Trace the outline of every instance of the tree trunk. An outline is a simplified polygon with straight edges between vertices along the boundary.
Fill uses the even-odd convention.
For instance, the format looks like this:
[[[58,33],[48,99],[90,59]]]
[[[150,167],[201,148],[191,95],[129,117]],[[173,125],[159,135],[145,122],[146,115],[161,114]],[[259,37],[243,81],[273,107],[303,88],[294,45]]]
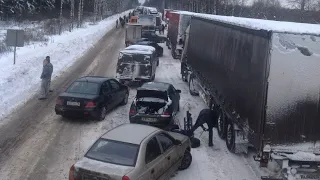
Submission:
[[[62,24],[63,10],[63,0],[61,0],[60,8],[59,23],[59,35],[61,35],[62,31]]]
[[[70,6],[70,18],[71,22],[69,31],[71,32],[73,30],[74,26],[74,12],[75,4],[74,0],[70,0],[71,5]]]
[[[81,26],[81,4],[82,0],[79,0],[78,9],[78,20],[77,27],[80,28]]]

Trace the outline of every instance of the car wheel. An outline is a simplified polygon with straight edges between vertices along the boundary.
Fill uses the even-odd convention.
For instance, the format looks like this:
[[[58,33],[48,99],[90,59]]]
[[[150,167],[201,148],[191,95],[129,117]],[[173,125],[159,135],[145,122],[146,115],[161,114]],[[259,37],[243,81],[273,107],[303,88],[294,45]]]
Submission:
[[[221,139],[225,139],[226,135],[225,131],[226,133],[225,122],[224,115],[222,111],[220,111],[219,114],[217,122],[217,128],[218,134]]]
[[[121,105],[126,105],[128,102],[129,93],[127,92],[125,95],[125,96],[122,102],[121,101]]]
[[[181,111],[180,110],[180,102],[178,102],[178,105],[177,112]]]
[[[229,151],[234,153],[235,151],[235,133],[233,124],[230,122],[228,122],[226,136],[226,144]]]
[[[100,111],[100,115],[98,120],[101,121],[103,121],[105,118],[107,114],[107,112],[106,107],[102,107]]]
[[[191,165],[192,161],[192,156],[190,151],[186,150],[184,154],[183,158],[180,165],[178,169],[180,170],[184,170],[186,169]]]

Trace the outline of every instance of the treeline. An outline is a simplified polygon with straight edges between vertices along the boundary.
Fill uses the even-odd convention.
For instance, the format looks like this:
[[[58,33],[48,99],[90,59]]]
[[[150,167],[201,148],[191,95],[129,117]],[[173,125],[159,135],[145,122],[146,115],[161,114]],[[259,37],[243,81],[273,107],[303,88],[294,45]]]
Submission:
[[[97,15],[97,11],[102,16],[107,16],[107,14],[114,14],[136,6],[139,4],[138,0],[0,0],[0,20],[35,20],[48,19],[60,17],[62,10],[62,16],[66,17],[71,16],[72,12],[78,15],[79,10],[84,10],[79,14],[86,16],[93,15]]]
[[[145,5],[148,6],[155,6],[161,10],[166,9],[173,9],[190,11],[195,12],[212,14],[234,16],[254,18],[274,20],[287,21],[299,22],[314,23],[320,23],[320,0],[287,0],[285,4],[287,6],[282,6],[279,0],[255,0],[248,6],[248,0],[146,0]]]

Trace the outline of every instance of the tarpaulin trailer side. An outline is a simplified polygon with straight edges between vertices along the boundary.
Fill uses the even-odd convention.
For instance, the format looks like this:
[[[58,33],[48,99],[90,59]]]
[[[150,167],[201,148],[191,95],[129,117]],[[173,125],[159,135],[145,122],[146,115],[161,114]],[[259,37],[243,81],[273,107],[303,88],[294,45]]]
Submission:
[[[177,43],[178,32],[179,28],[180,14],[172,12],[171,11],[168,27],[168,31],[167,36],[169,43],[170,48],[171,48],[172,55],[175,59],[175,55],[174,54]]]
[[[284,179],[316,179],[320,179],[320,120],[320,35],[292,33],[268,30],[256,30],[229,23],[217,21],[199,17],[192,17],[191,23],[188,33],[186,53],[188,68],[191,72],[189,78],[189,86],[192,78],[198,80],[202,90],[208,93],[211,101],[220,106],[223,113],[220,117],[218,125],[218,132],[221,137],[226,136],[228,150],[235,150],[242,145],[252,145],[258,152],[260,156],[255,159],[260,161],[260,165],[266,166],[271,158],[280,162],[280,166],[284,171],[278,171],[284,174]],[[310,168],[304,173],[305,167]]]
[[[268,68],[271,33],[261,30],[252,30],[203,19],[202,18],[192,17],[190,28],[187,56],[188,58],[187,62],[194,72],[199,78],[202,84],[207,88],[210,93],[230,117],[234,109],[243,118],[236,122],[239,126],[250,130],[246,133],[252,133],[249,137],[252,144],[258,149],[260,149],[262,139],[264,119],[267,84],[267,70]]]

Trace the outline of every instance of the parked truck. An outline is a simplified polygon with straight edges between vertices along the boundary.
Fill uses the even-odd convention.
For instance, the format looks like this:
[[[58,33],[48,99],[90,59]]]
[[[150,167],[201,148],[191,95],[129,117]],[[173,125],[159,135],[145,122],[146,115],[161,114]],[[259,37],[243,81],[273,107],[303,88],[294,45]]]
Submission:
[[[170,15],[168,28],[167,39],[168,37],[168,42],[167,44],[169,49],[171,49],[171,53],[173,58],[175,59],[179,59],[182,53],[182,50],[184,42],[184,34],[187,28],[190,23],[192,13],[187,12],[183,11],[173,11],[175,12],[170,12]]]
[[[279,179],[293,180],[304,179],[320,179],[320,61],[320,27],[316,25],[271,21],[197,14],[192,17],[190,25],[186,31],[186,40],[181,59],[181,72],[183,79],[188,81],[191,94],[201,96],[209,107],[216,106],[220,107],[220,113],[217,128],[219,136],[226,140],[226,146],[233,153],[247,153],[250,146],[258,152],[254,159],[259,162],[262,168],[274,163],[280,166],[278,173],[260,179]]]
[[[142,25],[134,23],[128,23],[126,27],[125,42],[126,47],[127,47],[132,44],[135,44],[137,40],[141,39],[142,37]]]

